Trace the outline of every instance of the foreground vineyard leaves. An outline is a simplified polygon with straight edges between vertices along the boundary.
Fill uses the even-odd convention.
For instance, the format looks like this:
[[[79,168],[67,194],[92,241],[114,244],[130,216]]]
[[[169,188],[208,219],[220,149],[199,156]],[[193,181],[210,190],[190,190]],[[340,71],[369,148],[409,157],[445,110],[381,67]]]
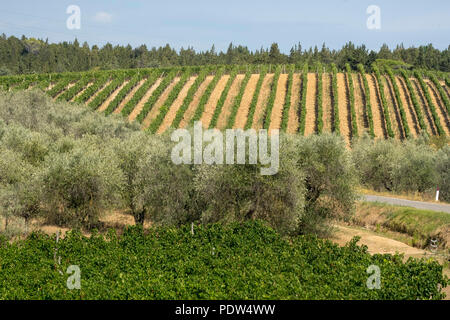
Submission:
[[[195,227],[192,235],[189,226],[178,228],[163,228],[144,230],[138,227],[130,227],[119,237],[112,230],[105,236],[95,234],[88,239],[75,230],[57,243],[54,236],[34,233],[25,240],[10,243],[4,239],[0,239],[0,299],[442,299],[443,295],[439,288],[446,286],[447,279],[442,276],[442,267],[435,261],[418,260],[411,258],[403,264],[401,255],[369,255],[366,247],[357,246],[357,237],[344,247],[340,247],[328,241],[306,236],[285,239],[259,221],[226,226],[215,224],[204,227]],[[71,265],[78,265],[81,270],[81,290],[69,290],[66,286],[68,274],[63,273]],[[368,275],[366,271],[369,265],[378,265],[381,271],[381,290],[371,290],[366,287]],[[62,261],[60,266],[53,256],[56,249]]]

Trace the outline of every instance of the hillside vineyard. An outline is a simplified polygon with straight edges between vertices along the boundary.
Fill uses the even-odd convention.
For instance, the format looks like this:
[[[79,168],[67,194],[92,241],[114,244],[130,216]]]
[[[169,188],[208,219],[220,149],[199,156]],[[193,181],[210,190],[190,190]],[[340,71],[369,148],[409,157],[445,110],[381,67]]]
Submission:
[[[216,128],[222,130],[234,128],[275,129],[293,134],[309,135],[314,133],[333,132],[341,134],[348,142],[366,131],[374,138],[394,138],[399,139],[414,138],[425,132],[431,135],[450,135],[450,85],[449,74],[419,70],[394,70],[386,66],[373,66],[372,70],[366,70],[360,65],[356,72],[347,66],[346,70],[337,70],[335,65],[327,66],[319,65],[315,69],[310,66],[279,65],[243,66],[218,66],[148,69],[139,69],[52,74],[38,74],[0,77],[0,85],[3,90],[29,90],[35,88],[41,89],[56,100],[83,104],[106,115],[120,114],[130,121],[137,121],[144,130],[160,134],[171,128],[185,128],[200,120],[205,128]]]

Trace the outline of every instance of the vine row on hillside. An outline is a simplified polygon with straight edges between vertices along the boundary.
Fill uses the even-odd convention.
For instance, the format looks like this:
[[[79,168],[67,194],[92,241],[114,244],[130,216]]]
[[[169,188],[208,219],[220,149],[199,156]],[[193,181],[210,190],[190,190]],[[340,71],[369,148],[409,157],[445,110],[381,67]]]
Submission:
[[[352,71],[350,66],[347,62],[346,67],[346,76],[348,80],[349,94],[350,105],[351,113],[352,134],[352,138],[356,138],[359,136],[357,122],[356,110],[355,103],[355,99],[354,84],[352,76]]]
[[[253,120],[256,109],[256,107],[259,97],[263,82],[267,73],[267,68],[263,65],[260,69],[259,78],[252,99],[247,117],[247,120],[244,128],[246,129],[246,130],[251,128],[253,124]]]
[[[308,68],[308,63],[305,63],[303,67],[302,74],[302,81],[301,96],[299,112],[299,133],[303,136],[305,132],[306,114],[306,98],[307,90],[308,74],[309,66]]]
[[[293,85],[293,79],[294,75],[295,67],[293,64],[289,69],[288,79],[287,83],[286,94],[285,100],[282,112],[282,118],[281,125],[280,127],[282,132],[286,132],[288,124],[289,116],[289,112],[291,104],[292,91]]]
[[[140,123],[142,123],[152,109],[154,105],[155,104],[166,89],[172,82],[175,78],[178,73],[178,70],[171,70],[167,75],[161,82],[158,87],[154,90],[151,96],[148,101],[144,104],[143,108],[139,114],[137,115],[136,120]]]
[[[184,117],[186,111],[193,100],[196,92],[197,92],[201,84],[203,83],[210,71],[209,67],[206,69],[202,69],[199,73],[196,79],[193,84],[189,89],[187,94],[183,101],[183,102],[180,108],[179,108],[171,125],[174,128],[178,128],[180,124]]]
[[[130,114],[148,91],[156,82],[160,75],[158,72],[153,72],[136,91],[134,95],[131,98],[125,105],[121,111],[122,116],[126,117],[130,115]]]
[[[385,96],[384,89],[384,84],[382,81],[381,75],[379,69],[377,65],[373,64],[372,68],[373,68],[378,84],[384,115],[387,133],[389,137],[394,138],[394,133],[392,128],[392,124],[390,118],[388,104]]]
[[[266,104],[266,108],[264,117],[263,128],[267,130],[269,129],[271,120],[272,111],[274,106],[274,102],[276,97],[276,93],[278,85],[278,81],[281,73],[281,67],[277,67],[276,69],[271,87],[271,91],[269,97],[269,98]]]
[[[109,75],[107,74],[103,74],[97,78],[92,85],[87,88],[83,92],[83,93],[76,98],[75,98],[74,102],[79,103],[84,103],[90,99],[91,97],[95,95],[95,93],[99,91],[109,79]]]
[[[424,132],[427,132],[427,128],[425,124],[424,118],[422,113],[420,103],[419,105],[418,99],[411,82],[407,73],[405,70],[400,70],[401,74],[404,80],[410,96],[420,127]]]
[[[427,86],[423,79],[421,73],[416,70],[415,69],[414,74],[414,75],[419,82],[420,86],[421,87],[427,101],[428,106],[430,109],[435,124],[439,135],[445,135],[445,132],[442,127],[440,121],[439,117],[437,113],[435,104],[433,102],[431,97]]]
[[[219,99],[213,114],[209,127],[209,129],[215,128],[220,115],[223,108],[223,106],[228,95],[230,89],[238,73],[238,68],[237,66],[232,69],[230,76],[226,85]]]
[[[323,123],[323,67],[322,65],[319,61],[317,64],[317,117],[316,121],[317,129],[317,134],[321,134],[323,130],[324,121]]]
[[[335,64],[334,63],[331,65],[332,69],[332,92],[333,102],[334,122],[334,129],[333,131],[338,134],[340,134],[340,121],[339,116],[338,97],[337,76],[337,68]]]
[[[450,115],[450,102],[449,98],[446,93],[442,87],[442,86],[437,78],[432,72],[428,72],[427,75],[434,84],[438,90],[441,98],[446,108],[448,114],[449,113]]]
[[[364,87],[365,105],[366,112],[366,116],[368,120],[369,130],[369,134],[373,139],[375,136],[374,129],[373,116],[371,103],[370,96],[370,90],[366,75],[363,64],[358,64],[358,69],[363,82]]]
[[[408,138],[411,136],[410,129],[407,120],[406,114],[401,97],[399,88],[396,81],[395,76],[392,70],[387,66],[385,66],[385,69],[391,81],[394,91],[397,104],[401,117],[403,127],[404,131],[405,137]]]
[[[236,116],[242,100],[244,94],[248,83],[252,74],[252,67],[250,66],[247,71],[243,80],[241,84],[240,89],[238,94],[235,98],[232,105],[231,112],[228,118],[226,128],[230,130],[233,126],[235,122]]]
[[[216,88],[217,84],[221,78],[225,71],[224,67],[217,69],[217,71],[213,79],[208,86],[201,98],[194,114],[190,122],[192,125],[195,121],[199,121],[204,113],[205,107],[210,98],[213,91]]]
[[[189,79],[191,75],[192,71],[189,67],[182,74],[178,83],[174,86],[169,95],[164,103],[160,108],[158,114],[149,126],[147,130],[152,133],[156,133],[159,127],[163,121],[170,107],[173,103],[179,94],[182,89]]]

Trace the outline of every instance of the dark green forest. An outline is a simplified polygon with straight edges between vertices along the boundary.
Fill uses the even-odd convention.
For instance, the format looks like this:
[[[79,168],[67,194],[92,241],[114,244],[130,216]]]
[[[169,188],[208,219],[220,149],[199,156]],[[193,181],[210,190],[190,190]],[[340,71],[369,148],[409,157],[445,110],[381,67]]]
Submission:
[[[393,49],[384,44],[378,52],[368,49],[363,45],[357,46],[350,42],[346,44],[339,50],[330,50],[324,43],[321,48],[316,47],[307,49],[302,47],[301,43],[294,45],[288,54],[282,53],[277,43],[273,43],[270,48],[263,48],[253,51],[245,46],[230,44],[226,52],[217,51],[213,45],[209,51],[197,51],[191,47],[176,50],[168,44],[163,47],[154,47],[150,49],[145,45],[134,48],[130,45],[124,46],[114,46],[108,43],[102,47],[95,45],[91,46],[86,42],[82,44],[76,39],[72,42],[50,43],[46,40],[32,38],[9,36],[2,34],[0,38],[0,75],[59,72],[82,71],[94,69],[120,69],[196,65],[277,64],[284,64],[289,63],[302,65],[306,62],[313,66],[317,61],[326,64],[335,63],[339,69],[344,69],[347,62],[356,71],[358,63],[362,63],[365,67],[370,68],[371,64],[378,59],[386,59],[401,60],[412,67],[438,70],[450,73],[450,46],[444,50],[435,49],[431,44],[423,46],[406,48],[401,44]]]

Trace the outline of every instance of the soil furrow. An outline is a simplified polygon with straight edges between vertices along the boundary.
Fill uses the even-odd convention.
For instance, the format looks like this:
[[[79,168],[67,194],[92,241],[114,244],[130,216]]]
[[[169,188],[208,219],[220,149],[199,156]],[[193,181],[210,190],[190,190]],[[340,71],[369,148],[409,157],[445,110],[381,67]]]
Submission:
[[[369,129],[368,120],[366,114],[367,114],[366,107],[366,103],[364,89],[360,73],[352,73],[352,77],[354,85],[355,109],[356,117],[357,119],[357,123],[360,134],[364,131],[368,131]]]
[[[305,130],[305,137],[316,132],[316,111],[317,79],[317,75],[314,73],[308,73],[307,91],[306,98],[306,107]]]
[[[257,102],[254,115],[252,126],[253,129],[258,130],[263,127],[263,121],[265,109],[266,108],[271,89],[271,85],[273,81],[274,74],[266,74],[264,79],[262,85]]]
[[[194,98],[187,109],[184,115],[183,119],[180,123],[180,128],[186,128],[188,125],[196,110],[201,98],[202,97],[211,81],[213,80],[214,76],[211,75],[206,77],[206,78],[200,86],[194,96]]]
[[[284,104],[285,102],[288,78],[288,74],[281,74],[278,80],[277,89],[271,116],[269,128],[269,133],[271,130],[280,129],[281,123]]]
[[[115,114],[119,114],[125,106],[131,99],[140,87],[145,83],[146,79],[142,79],[126,96],[122,102],[119,105],[113,112]]]
[[[386,126],[385,123],[383,109],[381,102],[380,96],[378,90],[378,85],[375,76],[372,74],[366,74],[367,81],[369,86],[371,106],[372,110],[372,115],[374,126],[374,133],[376,138],[386,138],[387,136]]]
[[[128,119],[130,122],[135,120],[142,110],[145,104],[150,98],[153,93],[160,84],[162,82],[162,78],[159,78],[149,89],[137,104],[130,114],[129,113]]]
[[[288,123],[287,128],[287,133],[292,134],[297,133],[299,126],[299,119],[298,115],[299,109],[299,104],[301,99],[300,94],[301,96],[301,74],[293,74],[293,82],[291,98],[291,105],[289,111]]]
[[[126,80],[115,90],[112,93],[101,105],[97,110],[100,112],[103,112],[115,98],[120,91],[120,90],[130,81]]]
[[[242,98],[241,103],[236,115],[235,123],[233,127],[234,129],[239,128],[244,129],[246,123],[249,110],[256,87],[258,81],[260,76],[259,74],[252,74],[247,84],[244,94]]]
[[[416,137],[420,132],[417,116],[414,109],[409,93],[402,77],[395,77],[400,93],[400,96],[405,110],[406,116],[412,137]]]
[[[176,76],[172,81],[169,86],[165,89],[151,109],[145,118],[142,123],[142,128],[147,129],[150,125],[152,121],[156,118],[160,110],[159,110],[163,105],[167,99],[174,86],[180,81],[180,76]]]
[[[216,86],[212,92],[210,97],[206,105],[200,121],[201,121],[204,128],[209,128],[210,123],[214,114],[215,109],[223,91],[225,88],[228,81],[230,77],[230,75],[224,75],[219,81]]]
[[[389,114],[391,121],[395,137],[403,140],[405,137],[404,130],[397,102],[395,96],[392,84],[388,76],[384,75],[381,80],[384,80],[385,86],[384,90],[386,98],[388,104]]]
[[[416,94],[417,95],[419,99],[419,103],[421,104],[422,112],[429,130],[428,129],[429,133],[431,130],[432,135],[437,135],[437,130],[429,108],[426,101],[423,93],[418,82],[415,78],[410,78],[410,82],[411,81]]]
[[[339,115],[340,125],[340,133],[344,138],[348,145],[351,138],[351,127],[352,129],[351,120],[351,116],[349,100],[349,95],[347,83],[344,73],[337,73],[338,102]]]
[[[186,83],[180,91],[179,94],[170,108],[166,115],[157,132],[159,134],[165,132],[172,124],[173,120],[174,120],[179,109],[182,105],[186,97],[189,90],[194,83],[197,78],[197,76],[192,76]]]

